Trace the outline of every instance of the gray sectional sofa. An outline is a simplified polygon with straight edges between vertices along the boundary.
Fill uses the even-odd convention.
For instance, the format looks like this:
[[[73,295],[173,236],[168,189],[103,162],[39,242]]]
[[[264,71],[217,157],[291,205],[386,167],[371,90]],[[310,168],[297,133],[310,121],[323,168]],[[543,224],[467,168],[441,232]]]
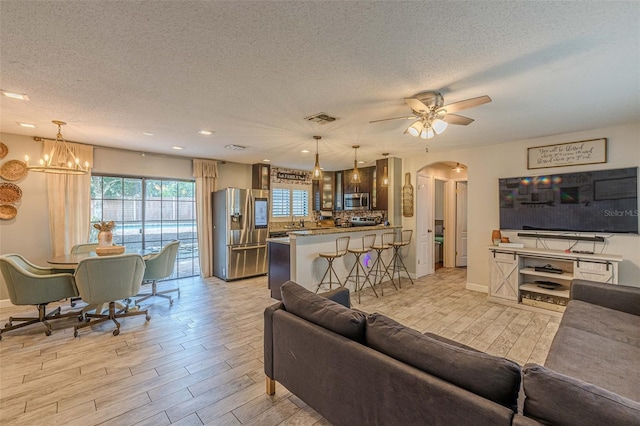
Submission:
[[[640,425],[640,287],[597,283],[584,280],[573,280],[571,288],[571,298],[551,346],[544,367],[530,363],[523,368],[525,398],[524,403],[524,417],[517,415],[515,423],[521,425],[578,425],[583,426],[620,425]]]
[[[349,292],[343,288],[318,296],[292,281],[282,285],[282,301],[266,309],[264,315],[264,364],[268,394],[274,393],[277,380],[335,425],[540,425],[640,425],[640,413],[638,372],[640,368],[640,288],[581,282],[574,283],[573,300],[569,303],[545,367],[531,364],[522,370],[518,364],[504,358],[496,357],[432,334],[422,334],[380,314],[366,314],[350,307]],[[524,380],[524,410],[518,414],[518,397],[523,398],[520,380]]]

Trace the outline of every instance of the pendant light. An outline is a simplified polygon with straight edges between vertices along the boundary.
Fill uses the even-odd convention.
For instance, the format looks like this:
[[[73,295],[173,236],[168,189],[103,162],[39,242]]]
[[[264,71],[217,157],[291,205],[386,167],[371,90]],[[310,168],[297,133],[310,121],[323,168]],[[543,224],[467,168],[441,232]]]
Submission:
[[[68,146],[61,133],[61,126],[66,125],[65,122],[55,120],[51,122],[58,126],[57,136],[50,153],[44,155],[37,165],[29,165],[29,157],[25,155],[25,162],[29,171],[58,174],[83,175],[89,173],[89,164],[86,160],[82,166],[80,159],[76,157],[70,147]]]
[[[357,167],[357,150],[359,147],[359,145],[353,145],[352,147],[354,150],[354,166],[351,178],[350,183],[355,184],[359,184],[361,183],[361,179],[360,174]]]
[[[320,166],[319,162],[318,143],[321,138],[321,136],[313,136],[313,137],[316,141],[315,165],[312,171],[312,180],[317,181],[318,181],[322,180],[323,176],[323,172]]]
[[[388,158],[389,153],[382,153],[385,158],[385,164],[383,168],[383,172],[381,182],[381,187],[388,187],[389,185],[388,166],[387,168],[388,161],[387,156]]]

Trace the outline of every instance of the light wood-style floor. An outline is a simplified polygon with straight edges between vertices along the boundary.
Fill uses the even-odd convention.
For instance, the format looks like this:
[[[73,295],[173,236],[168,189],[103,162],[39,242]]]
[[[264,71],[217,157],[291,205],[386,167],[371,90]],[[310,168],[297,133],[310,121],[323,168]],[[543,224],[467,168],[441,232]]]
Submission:
[[[0,425],[199,425],[204,424],[227,425],[325,425],[329,423],[280,385],[272,398],[265,394],[263,366],[263,309],[274,302],[266,287],[266,276],[229,283],[216,279],[189,278],[180,280],[181,296],[170,308],[166,300],[157,298],[150,301],[151,322],[146,323],[143,316],[123,319],[120,336],[112,337],[110,323],[81,330],[79,338],[73,338],[74,319],[53,322],[54,333],[46,338],[41,325],[35,325],[4,334],[0,346]],[[400,292],[385,284],[385,296],[376,299],[370,289],[363,293],[362,303],[353,305],[367,312],[380,312],[422,332],[431,331],[487,352],[509,358],[521,364],[528,362],[543,363],[550,343],[557,329],[560,318],[487,302],[486,295],[464,289],[466,269],[441,268],[435,275],[418,280],[412,285],[404,280]],[[0,308],[0,320],[3,325],[10,315],[35,312],[34,308]],[[160,284],[161,289],[176,285],[174,281]]]

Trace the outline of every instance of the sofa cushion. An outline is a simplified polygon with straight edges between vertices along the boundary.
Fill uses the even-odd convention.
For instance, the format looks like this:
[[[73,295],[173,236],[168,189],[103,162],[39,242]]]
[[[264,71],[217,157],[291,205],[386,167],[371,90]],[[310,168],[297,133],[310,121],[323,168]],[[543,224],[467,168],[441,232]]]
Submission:
[[[294,282],[289,281],[281,286],[282,301],[286,310],[291,313],[312,323],[360,343],[364,343],[366,317],[363,313],[355,311],[331,300],[327,299],[308,290]]]
[[[526,395],[524,407],[524,414],[546,424],[591,426],[612,425],[635,425],[640,424],[640,404],[599,387],[559,373],[535,364],[527,364],[524,369],[524,387]]]
[[[638,366],[640,359],[640,348],[635,346],[582,330],[564,325],[564,318],[551,345],[545,364],[546,367],[560,373],[588,382],[636,401],[640,401],[640,370]]]
[[[563,317],[561,322],[561,326],[567,326],[586,331],[609,339],[614,340],[640,348],[640,316],[627,313],[592,304],[577,300],[571,300]]]
[[[367,320],[366,337],[367,345],[396,359],[462,388],[516,411],[521,378],[521,369],[515,362],[480,352],[449,344],[422,334],[399,323],[383,315],[375,313],[369,316]]]

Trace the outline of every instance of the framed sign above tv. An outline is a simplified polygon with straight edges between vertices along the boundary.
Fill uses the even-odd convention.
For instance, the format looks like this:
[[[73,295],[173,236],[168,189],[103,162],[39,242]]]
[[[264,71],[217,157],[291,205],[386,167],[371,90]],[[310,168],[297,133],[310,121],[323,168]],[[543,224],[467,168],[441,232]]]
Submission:
[[[533,147],[528,148],[527,155],[527,169],[534,169],[590,164],[607,163],[607,138],[589,140],[567,143]]]
[[[638,167],[536,176],[505,178],[499,179],[499,196],[500,228],[507,230],[540,230],[573,232],[624,233],[639,234],[638,211]]]

